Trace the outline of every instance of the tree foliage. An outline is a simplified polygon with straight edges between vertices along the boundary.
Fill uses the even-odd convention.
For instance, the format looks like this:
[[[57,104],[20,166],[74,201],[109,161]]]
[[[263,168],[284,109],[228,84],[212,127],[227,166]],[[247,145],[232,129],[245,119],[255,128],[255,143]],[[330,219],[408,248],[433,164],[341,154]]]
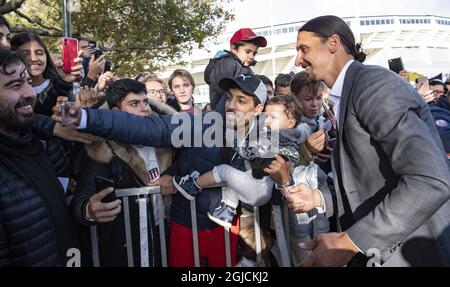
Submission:
[[[132,75],[144,70],[153,70],[168,62],[176,62],[184,55],[190,53],[195,46],[202,48],[207,38],[217,36],[221,31],[225,23],[234,17],[222,5],[230,1],[196,0],[72,0],[73,4],[72,23],[72,35],[78,35],[97,40],[102,50],[109,51],[108,58],[113,61],[116,73],[120,75]],[[46,42],[54,52],[58,48],[58,41],[53,38],[62,36],[62,0],[23,0],[21,1],[7,1],[0,8],[11,2],[22,2],[19,9],[13,10],[7,16],[13,25],[13,32],[29,30],[46,37]]]

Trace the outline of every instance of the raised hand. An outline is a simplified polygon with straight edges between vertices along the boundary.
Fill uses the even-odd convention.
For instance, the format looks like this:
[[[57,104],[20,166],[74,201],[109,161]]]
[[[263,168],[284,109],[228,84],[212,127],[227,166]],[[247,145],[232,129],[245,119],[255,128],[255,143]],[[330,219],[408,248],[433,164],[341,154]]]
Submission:
[[[101,98],[104,98],[104,93],[97,93],[95,89],[86,86],[80,88],[80,92],[78,96],[77,101],[79,101],[82,108],[90,108],[94,106]]]
[[[71,83],[72,83],[81,77],[83,73],[82,59],[81,56],[82,52],[81,49],[78,55],[78,58],[74,59],[74,63],[78,64],[73,66],[70,73],[67,73],[62,70],[63,64],[61,60],[56,61],[55,63],[55,67],[58,74],[61,79],[66,82]]]
[[[68,102],[68,97],[58,97],[57,100],[56,105],[52,108],[53,112],[52,119],[57,122],[63,125],[75,127],[79,125],[81,120],[82,110],[80,102]],[[62,113],[64,113],[64,119],[62,114]]]
[[[327,138],[326,133],[324,129],[319,129],[317,132],[313,133],[307,137],[306,144],[307,149],[312,153],[314,154],[318,153],[323,150],[326,146],[327,142]]]

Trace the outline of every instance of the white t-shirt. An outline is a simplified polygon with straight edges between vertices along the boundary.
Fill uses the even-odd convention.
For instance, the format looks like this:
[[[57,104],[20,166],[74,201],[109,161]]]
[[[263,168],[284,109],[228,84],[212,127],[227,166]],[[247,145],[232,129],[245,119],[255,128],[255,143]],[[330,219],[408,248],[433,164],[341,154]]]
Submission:
[[[51,79],[48,79],[46,80],[41,84],[37,86],[33,87],[33,90],[37,93],[35,94],[40,94],[42,92],[49,86],[50,80]]]
[[[160,178],[160,171],[157,160],[156,155],[155,148],[151,147],[141,147],[133,146],[136,150],[145,163],[146,170],[151,183],[155,181]],[[158,197],[152,195],[152,201],[154,208],[154,212],[155,224],[159,224],[159,208],[158,210],[159,202]]]

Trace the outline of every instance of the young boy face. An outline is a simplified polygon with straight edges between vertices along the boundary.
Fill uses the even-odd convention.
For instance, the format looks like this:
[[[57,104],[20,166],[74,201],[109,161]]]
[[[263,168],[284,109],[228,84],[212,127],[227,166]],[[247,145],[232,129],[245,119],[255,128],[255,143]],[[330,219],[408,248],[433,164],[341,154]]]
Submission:
[[[275,130],[282,129],[286,129],[295,127],[296,122],[294,118],[293,117],[288,115],[284,106],[285,105],[277,104],[271,104],[266,107],[266,109],[267,117],[265,121],[266,125],[271,127],[271,129]]]
[[[123,99],[123,100],[120,104],[120,108],[112,108],[114,109],[118,109],[122,111],[127,112],[131,114],[142,116],[147,116],[151,114],[151,110],[147,96],[144,92],[138,94],[131,92]]]
[[[172,85],[171,89],[178,103],[183,104],[188,104],[192,101],[192,97],[194,88],[190,82],[186,78],[181,76],[176,76],[172,81]]]
[[[300,102],[302,107],[303,115],[309,118],[313,118],[317,116],[320,112],[321,107],[323,102],[323,89],[318,89],[317,94],[313,94],[312,89],[305,87],[297,94],[297,97]]]
[[[243,63],[246,67],[250,65],[254,60],[256,55],[259,48],[259,47],[252,43],[248,43],[244,44],[246,45],[240,46],[236,49],[233,44],[231,47],[231,52],[233,52]]]

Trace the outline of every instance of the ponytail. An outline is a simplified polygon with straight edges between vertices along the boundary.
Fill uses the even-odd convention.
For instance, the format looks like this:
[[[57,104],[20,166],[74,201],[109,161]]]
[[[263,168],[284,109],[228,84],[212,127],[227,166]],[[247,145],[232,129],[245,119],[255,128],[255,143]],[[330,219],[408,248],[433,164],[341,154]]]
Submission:
[[[363,52],[361,45],[361,43],[356,43],[352,52],[352,54],[355,60],[362,63],[365,61],[367,54]]]

